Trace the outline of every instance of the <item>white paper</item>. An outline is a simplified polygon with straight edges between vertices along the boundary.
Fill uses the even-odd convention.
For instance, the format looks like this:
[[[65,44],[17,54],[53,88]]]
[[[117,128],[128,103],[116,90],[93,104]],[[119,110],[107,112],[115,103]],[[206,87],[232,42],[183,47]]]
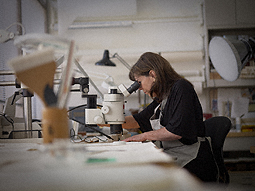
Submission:
[[[248,113],[249,101],[249,100],[250,99],[241,97],[233,100],[232,101],[232,107],[231,114],[231,118],[241,117],[243,115]]]

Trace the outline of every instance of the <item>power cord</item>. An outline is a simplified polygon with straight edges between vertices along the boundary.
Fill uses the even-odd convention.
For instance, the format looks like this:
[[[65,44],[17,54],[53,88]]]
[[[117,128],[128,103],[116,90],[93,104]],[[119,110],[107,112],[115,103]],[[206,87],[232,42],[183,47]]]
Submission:
[[[14,120],[6,115],[7,114],[1,113],[0,112],[0,116],[4,117],[12,126],[12,127],[14,131]]]

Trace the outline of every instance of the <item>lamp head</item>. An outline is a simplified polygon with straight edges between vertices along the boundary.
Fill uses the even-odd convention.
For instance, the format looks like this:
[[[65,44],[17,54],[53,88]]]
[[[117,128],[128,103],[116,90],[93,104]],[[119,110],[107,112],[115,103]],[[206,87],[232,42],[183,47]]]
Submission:
[[[104,52],[103,58],[99,61],[95,63],[95,65],[108,66],[116,66],[116,64],[111,61],[109,57],[109,52],[110,51],[106,50]]]
[[[238,78],[240,74],[242,69],[245,65],[252,57],[254,53],[253,43],[250,39],[250,41],[240,40],[230,40],[226,38],[220,37],[216,36],[218,37],[213,37],[209,44],[209,55],[213,65],[214,66],[216,70],[222,78],[228,81],[234,81]]]

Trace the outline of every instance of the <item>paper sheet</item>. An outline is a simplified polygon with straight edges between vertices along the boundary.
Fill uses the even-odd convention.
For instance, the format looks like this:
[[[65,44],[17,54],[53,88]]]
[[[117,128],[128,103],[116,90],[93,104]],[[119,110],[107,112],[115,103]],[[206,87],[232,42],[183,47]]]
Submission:
[[[249,100],[250,99],[241,97],[239,98],[233,99],[232,104],[231,114],[231,118],[234,118],[239,117],[243,115],[248,113],[249,101]]]
[[[143,163],[164,162],[173,162],[173,158],[169,155],[165,153],[161,150],[156,148],[156,147],[153,143],[149,142],[148,143],[130,142],[123,144],[117,144],[122,142],[117,142],[116,146],[115,143],[116,142],[112,143],[106,144],[108,143],[100,144],[92,144],[86,145],[86,149],[90,154],[86,156],[89,159],[93,158],[94,159],[109,159],[109,161],[114,161],[115,165],[118,164],[132,164]]]

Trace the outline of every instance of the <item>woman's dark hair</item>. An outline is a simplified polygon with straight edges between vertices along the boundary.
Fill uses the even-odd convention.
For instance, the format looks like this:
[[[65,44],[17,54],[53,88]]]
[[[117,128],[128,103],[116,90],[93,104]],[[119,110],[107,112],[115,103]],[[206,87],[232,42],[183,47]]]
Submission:
[[[158,54],[150,52],[145,52],[147,53],[142,54],[138,60],[133,66],[130,71],[129,76],[130,80],[135,81],[135,76],[149,76],[149,72],[152,70],[156,73],[156,77],[155,82],[152,87],[150,93],[151,98],[154,92],[157,96],[158,100],[161,101],[168,96],[174,83],[178,80],[184,78],[181,76],[175,71],[167,60]]]

